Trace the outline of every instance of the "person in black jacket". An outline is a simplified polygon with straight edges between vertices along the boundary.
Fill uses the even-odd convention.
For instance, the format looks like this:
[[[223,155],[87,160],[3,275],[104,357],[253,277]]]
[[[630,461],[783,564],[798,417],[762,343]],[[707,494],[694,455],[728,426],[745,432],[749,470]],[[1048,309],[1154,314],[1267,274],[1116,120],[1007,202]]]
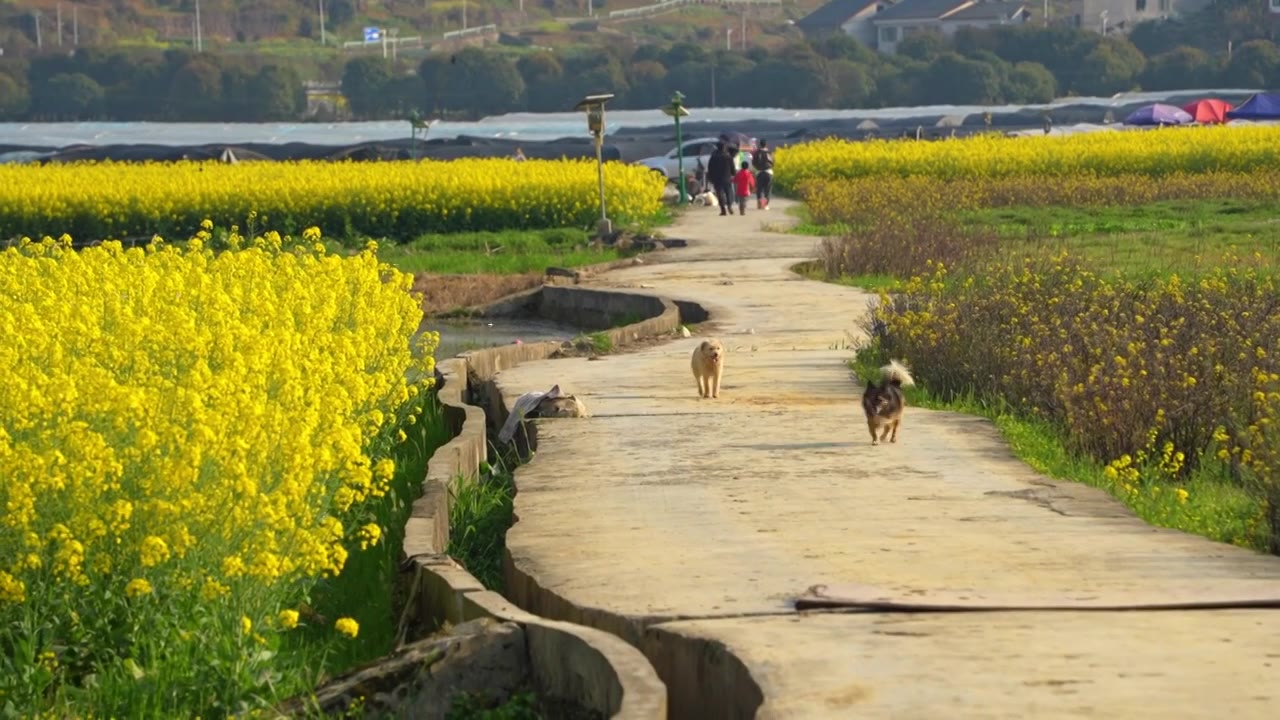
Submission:
[[[771,197],[771,188],[773,176],[773,157],[766,140],[761,139],[758,148],[753,155],[752,164],[757,173],[756,177],[757,203],[759,209],[768,209],[769,202]]]
[[[726,147],[725,142],[717,142],[716,149],[709,158],[707,170],[707,176],[714,189],[722,216],[729,214],[729,208],[733,200],[732,180],[735,169],[733,159]]]

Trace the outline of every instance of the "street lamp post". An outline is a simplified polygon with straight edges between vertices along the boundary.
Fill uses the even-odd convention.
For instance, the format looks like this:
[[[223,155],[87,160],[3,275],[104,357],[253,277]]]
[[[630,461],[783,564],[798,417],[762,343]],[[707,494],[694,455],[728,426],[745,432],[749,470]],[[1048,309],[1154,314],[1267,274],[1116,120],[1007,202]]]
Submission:
[[[418,141],[420,133],[423,142],[426,141],[430,128],[436,121],[435,119],[428,121],[424,121],[419,112],[415,109],[409,113],[408,118],[411,128],[411,155],[414,160],[419,160],[419,146]]]
[[[687,110],[683,105],[684,95],[677,90],[672,97],[670,104],[661,108],[663,113],[674,118],[675,125],[678,172],[679,204],[687,203],[688,198],[686,186],[686,176],[683,170],[683,148],[681,128],[681,118],[689,114]]]
[[[587,96],[575,106],[575,111],[586,111],[589,131],[594,135],[598,174],[598,186],[600,210],[600,217],[597,230],[598,236],[603,237],[612,234],[612,227],[607,215],[602,150],[605,127],[605,103],[615,96],[611,93],[606,93]]]

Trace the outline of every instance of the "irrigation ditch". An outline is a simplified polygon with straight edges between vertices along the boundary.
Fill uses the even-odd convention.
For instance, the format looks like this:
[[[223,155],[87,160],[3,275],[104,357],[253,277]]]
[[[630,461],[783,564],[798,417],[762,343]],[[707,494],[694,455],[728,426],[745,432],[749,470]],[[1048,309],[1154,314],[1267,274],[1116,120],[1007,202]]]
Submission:
[[[668,689],[643,653],[624,639],[599,629],[539,616],[516,606],[500,592],[510,564],[491,547],[481,548],[482,563],[465,556],[466,533],[478,532],[490,538],[495,528],[451,527],[450,519],[483,516],[485,522],[509,525],[514,468],[530,458],[537,448],[536,412],[519,422],[511,443],[498,443],[497,434],[512,412],[494,380],[499,372],[523,363],[574,354],[604,352],[678,336],[682,326],[706,322],[710,316],[701,306],[642,293],[546,284],[472,310],[470,318],[492,318],[517,327],[522,320],[548,322],[583,330],[575,341],[524,342],[472,350],[437,362],[436,395],[451,439],[430,457],[423,485],[405,526],[399,597],[404,599],[400,624],[403,640],[392,654],[328,680],[306,701],[288,705],[286,715],[303,716],[450,718],[484,717],[484,710],[502,706],[505,718],[602,718],[666,720],[668,708]],[[505,509],[462,506],[506,501]],[[473,566],[474,574],[449,553],[451,548]]]

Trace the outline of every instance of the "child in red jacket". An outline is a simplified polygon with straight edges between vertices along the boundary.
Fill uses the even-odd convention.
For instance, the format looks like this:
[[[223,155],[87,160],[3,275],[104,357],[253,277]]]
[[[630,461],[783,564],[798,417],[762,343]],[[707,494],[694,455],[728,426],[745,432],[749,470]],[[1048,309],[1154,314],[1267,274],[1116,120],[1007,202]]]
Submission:
[[[750,163],[745,161],[741,164],[741,168],[734,176],[733,180],[735,187],[735,193],[739,208],[740,215],[745,215],[745,210],[748,199],[755,189],[755,179],[750,169]]]

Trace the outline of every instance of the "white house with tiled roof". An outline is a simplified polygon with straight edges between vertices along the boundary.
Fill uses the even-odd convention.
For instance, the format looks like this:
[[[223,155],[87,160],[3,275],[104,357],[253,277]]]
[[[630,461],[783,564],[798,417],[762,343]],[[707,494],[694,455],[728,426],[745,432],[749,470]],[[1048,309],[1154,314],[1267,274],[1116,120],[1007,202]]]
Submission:
[[[1050,18],[1055,21],[1066,19],[1072,25],[1104,34],[1127,33],[1137,24],[1145,21],[1192,15],[1212,4],[1213,0],[1073,0],[1067,4],[1063,18]],[[1280,0],[1269,0],[1273,7],[1280,8]]]
[[[814,36],[834,32],[844,32],[885,53],[893,53],[901,40],[917,32],[930,29],[949,35],[963,27],[983,28],[998,25],[1023,23],[1028,16],[1026,3],[1018,0],[899,0],[895,3],[890,0],[833,0],[794,24],[807,35]]]
[[[1029,16],[1026,3],[1018,0],[991,0],[984,2],[973,0],[902,0],[896,4],[881,11],[871,21],[876,30],[876,46],[878,50],[890,54],[894,53],[899,42],[915,33],[930,30],[949,36],[964,27],[985,28],[1000,25],[1024,24]]]
[[[875,46],[876,31],[871,21],[880,10],[890,5],[889,0],[833,0],[794,23],[806,36],[813,37],[840,32],[855,38],[871,47]]]

